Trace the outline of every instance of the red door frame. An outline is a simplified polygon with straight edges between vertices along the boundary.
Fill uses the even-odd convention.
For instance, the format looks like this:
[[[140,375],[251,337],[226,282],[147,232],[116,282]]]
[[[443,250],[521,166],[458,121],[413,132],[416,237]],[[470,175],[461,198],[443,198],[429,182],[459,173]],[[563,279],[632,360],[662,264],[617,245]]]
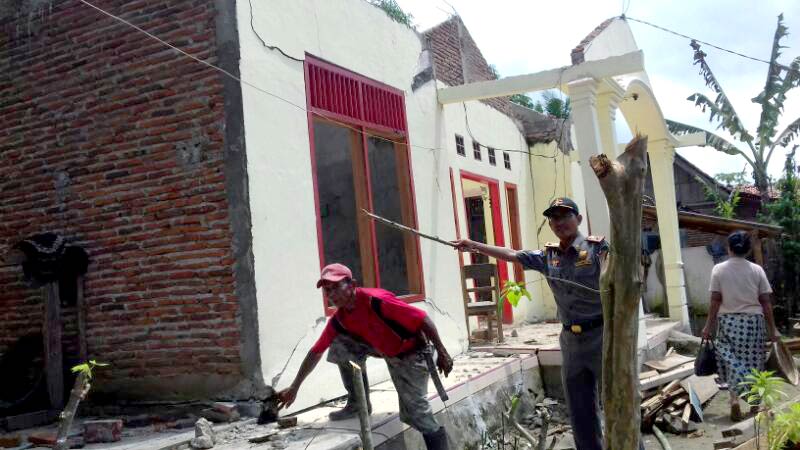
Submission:
[[[507,212],[509,223],[510,245],[513,250],[522,250],[522,244],[519,201],[519,191],[517,185],[513,183],[504,182],[506,194]],[[524,282],[524,270],[521,264],[517,263],[512,263],[514,274],[514,281],[519,282]],[[508,194],[510,191],[514,191],[514,200],[516,212],[516,217],[511,213],[512,203]],[[516,240],[514,231],[516,228],[517,233]]]
[[[502,215],[501,200],[498,180],[481,175],[462,170],[460,172],[462,183],[462,193],[463,191],[463,179],[485,184],[489,187],[490,203],[492,213],[492,217],[494,237],[494,245],[499,246],[505,246],[505,242]],[[497,260],[498,274],[500,280],[501,288],[508,279],[508,269],[506,261]],[[513,323],[513,309],[510,304],[506,301],[503,306],[503,322],[507,324]]]

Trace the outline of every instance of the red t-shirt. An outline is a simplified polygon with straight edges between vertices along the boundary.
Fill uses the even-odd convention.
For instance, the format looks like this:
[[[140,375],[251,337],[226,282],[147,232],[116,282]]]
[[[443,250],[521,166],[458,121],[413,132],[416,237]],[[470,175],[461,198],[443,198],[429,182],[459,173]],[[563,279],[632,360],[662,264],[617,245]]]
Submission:
[[[338,309],[328,322],[321,336],[311,349],[312,353],[321,354],[328,348],[338,333],[333,323],[333,318],[337,319],[345,330],[376,349],[378,353],[391,357],[413,350],[418,344],[417,339],[404,339],[400,336],[376,313],[371,304],[371,299],[376,297],[380,302],[380,310],[384,318],[395,322],[410,333],[414,334],[418,333],[427,315],[424,311],[412,306],[398,299],[390,292],[381,289],[357,288],[355,306],[353,310]]]

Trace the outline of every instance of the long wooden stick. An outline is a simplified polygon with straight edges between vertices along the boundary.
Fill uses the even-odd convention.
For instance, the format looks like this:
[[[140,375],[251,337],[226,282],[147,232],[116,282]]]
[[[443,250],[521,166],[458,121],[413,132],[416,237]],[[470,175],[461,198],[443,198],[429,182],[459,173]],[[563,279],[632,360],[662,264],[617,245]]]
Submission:
[[[353,374],[356,399],[358,406],[358,412],[361,430],[362,450],[374,450],[370,422],[365,388],[362,373],[362,368],[354,362],[349,361],[353,368]]]
[[[374,214],[362,208],[362,212],[371,218],[383,224],[405,232],[408,232],[427,239],[452,247],[457,249],[457,246],[451,242],[441,239],[441,238],[423,233],[415,229],[398,223]]]
[[[75,417],[79,403],[83,400],[89,389],[89,379],[86,372],[80,371],[76,379],[67,405],[61,414],[59,426],[54,450],[65,450],[69,448],[68,443],[68,437],[70,429]]]

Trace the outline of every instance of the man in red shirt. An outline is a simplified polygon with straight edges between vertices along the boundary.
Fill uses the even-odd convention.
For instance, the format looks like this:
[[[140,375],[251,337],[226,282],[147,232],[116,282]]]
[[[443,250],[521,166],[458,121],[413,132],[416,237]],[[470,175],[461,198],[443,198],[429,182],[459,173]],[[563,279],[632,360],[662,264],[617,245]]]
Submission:
[[[436,422],[427,395],[429,375],[424,354],[429,340],[437,351],[437,367],[446,377],[452,369],[452,360],[440,339],[437,329],[425,312],[398,299],[390,291],[357,287],[350,270],[342,264],[332,264],[323,268],[317,287],[321,287],[329,301],[337,308],[327,324],[320,338],[307,354],[291,386],[278,393],[281,408],[291,405],[294,401],[300,386],[317,365],[326,349],[329,349],[327,361],[337,364],[348,395],[345,409],[329,414],[332,420],[340,420],[355,416],[358,410],[350,360],[362,368],[365,388],[369,386],[366,373],[366,356],[381,357],[386,361],[390,375],[398,394],[401,420],[421,432],[429,450],[448,449],[445,429]]]

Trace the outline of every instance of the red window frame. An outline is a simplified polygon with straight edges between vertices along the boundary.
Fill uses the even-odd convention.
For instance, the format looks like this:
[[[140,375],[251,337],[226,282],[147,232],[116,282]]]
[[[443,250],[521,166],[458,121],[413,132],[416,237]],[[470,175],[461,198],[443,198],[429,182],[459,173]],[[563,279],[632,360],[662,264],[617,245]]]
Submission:
[[[309,140],[317,229],[317,237],[320,269],[326,265],[323,240],[318,187],[314,133],[314,119],[325,120],[358,129],[361,133],[361,141],[365,167],[369,210],[373,211],[371,182],[369,173],[367,133],[390,137],[394,140],[404,142],[407,168],[412,226],[417,228],[418,217],[407,121],[403,91],[363,76],[306,53],[304,65]],[[414,241],[416,252],[419,282],[419,293],[397,297],[409,303],[423,301],[425,297],[424,270],[421,256],[420,241],[417,236]],[[374,221],[370,224],[372,262],[376,284],[380,287],[380,273],[377,252],[375,225]],[[311,85],[311,71],[318,68],[324,71],[324,81],[316,77],[315,86]],[[326,92],[324,83],[333,83],[339,88],[339,92]],[[323,302],[327,316],[334,311],[323,296]],[[387,111],[380,108],[381,103],[390,105],[394,108]]]

